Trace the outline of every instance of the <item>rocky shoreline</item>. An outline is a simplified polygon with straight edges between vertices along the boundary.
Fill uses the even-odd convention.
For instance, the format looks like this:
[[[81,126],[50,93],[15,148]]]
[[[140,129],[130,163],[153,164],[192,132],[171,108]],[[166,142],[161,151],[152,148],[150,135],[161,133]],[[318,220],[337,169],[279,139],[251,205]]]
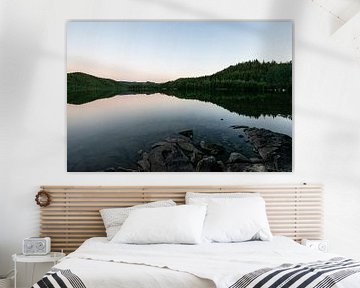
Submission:
[[[244,131],[257,152],[263,160],[264,166],[265,164],[266,171],[287,172],[292,172],[292,139],[290,136],[270,131],[271,130],[252,128],[248,128],[244,130]]]
[[[138,169],[134,170],[121,167],[107,169],[108,172],[122,171],[123,172],[287,172],[292,171],[292,138],[286,135],[259,128],[250,128],[246,126],[238,125],[234,125],[229,128],[241,130],[242,133],[238,136],[244,137],[246,142],[253,146],[253,150],[256,156],[249,158],[238,151],[234,151],[230,153],[225,153],[225,148],[220,145],[212,143],[208,143],[203,140],[198,143],[193,143],[193,130],[180,131],[177,136],[167,138],[162,141],[153,144],[150,151],[138,151],[139,159],[137,162]]]

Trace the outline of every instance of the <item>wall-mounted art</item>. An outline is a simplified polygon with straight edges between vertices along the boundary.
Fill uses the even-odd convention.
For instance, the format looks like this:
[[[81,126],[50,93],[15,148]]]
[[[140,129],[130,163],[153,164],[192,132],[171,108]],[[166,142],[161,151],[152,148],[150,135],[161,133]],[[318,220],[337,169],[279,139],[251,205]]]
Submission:
[[[292,21],[139,21],[72,21],[67,24],[67,171],[72,172],[290,172],[292,168]]]

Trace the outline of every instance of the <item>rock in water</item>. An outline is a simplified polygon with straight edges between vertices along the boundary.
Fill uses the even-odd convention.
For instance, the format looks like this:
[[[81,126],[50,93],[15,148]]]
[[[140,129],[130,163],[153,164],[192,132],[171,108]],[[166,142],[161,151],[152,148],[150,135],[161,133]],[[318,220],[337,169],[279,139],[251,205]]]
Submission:
[[[257,164],[247,163],[239,162],[241,163],[236,163],[228,164],[227,167],[227,172],[265,172],[267,171],[265,165],[263,164]]]
[[[177,143],[181,149],[186,151],[188,152],[192,152],[196,149],[193,144],[182,139],[179,139],[179,141]]]
[[[174,141],[173,142],[174,138],[170,143],[166,141],[156,143],[148,153],[143,153],[143,158],[138,161],[138,164],[142,171],[151,172],[190,172],[194,171],[194,167],[190,161],[190,160],[184,153],[178,145],[178,141]]]
[[[264,160],[254,157],[253,157],[249,158],[249,160],[250,162],[256,164],[264,162],[262,161]]]
[[[151,148],[156,148],[154,147],[165,145],[169,143],[165,141],[160,141],[162,142],[157,142],[152,145]]]
[[[231,128],[236,129],[243,129],[250,128],[248,126],[244,125],[234,125],[230,126]]]
[[[258,148],[258,152],[263,159],[266,160],[270,157],[271,157],[273,151],[274,152],[278,150],[278,148],[277,147],[267,146],[263,146],[260,148]]]
[[[169,154],[166,160],[167,171],[172,172],[193,172],[194,168],[188,157],[179,149],[176,149],[173,153]]]
[[[231,163],[246,162],[250,162],[250,160],[245,156],[240,153],[236,152],[232,152],[229,157],[228,161],[226,162]]]
[[[221,161],[217,161],[218,169],[219,167],[220,172],[222,172],[226,171],[226,168],[223,162]]]
[[[150,172],[150,161],[149,163],[148,159],[144,159],[144,158],[140,160],[137,163],[140,168],[141,171],[146,172]]]
[[[195,149],[190,156],[190,159],[192,163],[196,165],[196,163],[197,163],[202,159],[203,155],[203,153],[197,149]]]
[[[216,155],[224,153],[225,150],[224,147],[221,146],[217,144],[210,143],[208,144],[204,140],[200,141],[200,146],[205,153],[208,153],[212,155]]]
[[[254,164],[247,166],[244,171],[245,172],[265,172],[267,171],[265,165],[263,164]]]
[[[189,138],[192,139],[193,137],[193,130],[189,129],[191,130],[186,130],[179,132],[179,134]]]
[[[134,170],[134,169],[127,168],[120,166],[118,166],[117,169],[117,171],[122,172],[138,172],[138,170]]]
[[[208,156],[210,157],[205,157],[201,160],[198,163],[196,169],[197,172],[223,172],[224,166],[222,162],[220,161],[218,162],[214,156]]]
[[[268,171],[292,171],[292,138],[287,135],[270,131],[270,130],[254,128],[247,128],[245,132],[250,142],[256,149],[263,160]]]

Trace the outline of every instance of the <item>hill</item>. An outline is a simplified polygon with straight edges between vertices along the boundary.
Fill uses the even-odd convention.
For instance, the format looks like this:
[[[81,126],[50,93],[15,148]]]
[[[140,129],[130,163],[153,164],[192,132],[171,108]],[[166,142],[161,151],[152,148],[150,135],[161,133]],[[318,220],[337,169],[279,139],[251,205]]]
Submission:
[[[96,100],[97,99],[105,98],[120,94],[145,93],[150,89],[154,89],[157,85],[156,83],[148,82],[137,82],[117,81],[110,79],[101,78],[88,74],[80,72],[76,72],[72,73],[67,73],[67,103],[74,104],[81,104]]]
[[[194,90],[220,90],[235,91],[258,92],[285,92],[290,93],[292,85],[292,62],[281,63],[273,62],[259,62],[258,60],[254,60],[236,64],[218,72],[208,76],[185,78],[180,78],[174,81],[167,82],[161,85],[162,88],[171,90],[176,89],[193,91]]]
[[[118,81],[96,77],[92,75],[79,72],[71,73],[67,73],[67,102],[73,104],[83,104],[97,99],[110,97],[115,95],[132,94],[140,93],[144,94],[148,94],[160,92],[173,95],[179,92],[182,94],[191,94],[197,92],[214,94],[219,92],[232,94],[240,92],[253,93],[273,93],[291,94],[292,86],[292,62],[281,63],[273,62],[261,62],[256,60],[235,64],[211,75],[198,77],[184,78],[180,78],[176,80],[163,83],[145,82],[136,82]]]

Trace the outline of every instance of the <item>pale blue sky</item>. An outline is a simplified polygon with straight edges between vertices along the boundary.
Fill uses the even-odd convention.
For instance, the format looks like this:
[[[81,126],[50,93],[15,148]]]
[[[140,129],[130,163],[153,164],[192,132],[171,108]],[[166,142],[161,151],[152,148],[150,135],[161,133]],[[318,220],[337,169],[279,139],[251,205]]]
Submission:
[[[68,72],[80,71],[102,77],[112,78],[117,80],[148,81],[162,82],[182,77],[188,77],[208,75],[240,62],[257,59],[259,60],[284,62],[292,60],[292,22],[286,21],[241,21],[201,22],[193,21],[189,22],[139,21],[70,21],[67,25],[67,68]]]

